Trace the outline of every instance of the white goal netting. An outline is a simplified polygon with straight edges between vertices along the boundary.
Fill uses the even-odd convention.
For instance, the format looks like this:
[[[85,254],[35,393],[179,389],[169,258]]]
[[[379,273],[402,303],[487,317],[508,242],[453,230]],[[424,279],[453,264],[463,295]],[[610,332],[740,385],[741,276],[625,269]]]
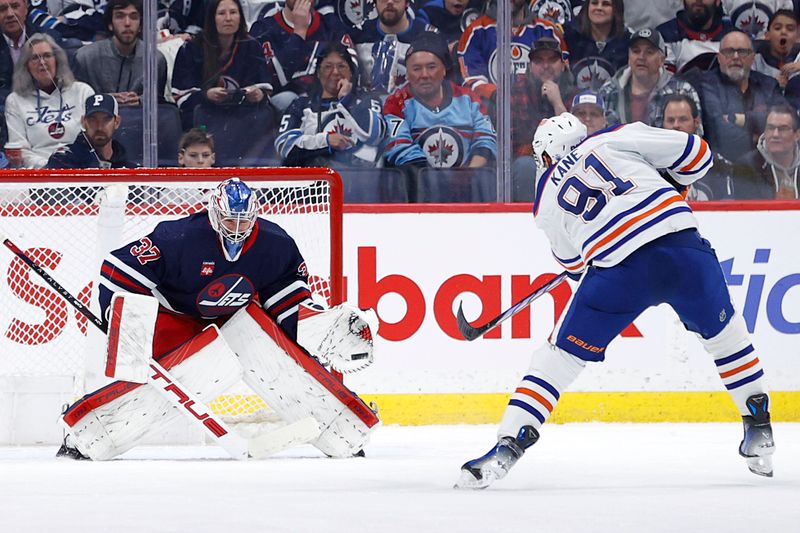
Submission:
[[[65,288],[96,312],[93,293],[103,258],[110,251],[146,235],[161,221],[178,218],[204,209],[208,191],[233,172],[219,169],[189,172],[184,169],[145,169],[135,171],[49,176],[47,183],[33,179],[43,173],[0,174],[0,231],[47,270]],[[0,377],[13,376],[32,377],[73,376],[76,397],[93,388],[101,371],[105,345],[102,335],[6,247],[0,245]],[[234,171],[256,191],[262,216],[281,225],[296,241],[306,261],[314,296],[330,304],[341,301],[341,196],[338,176],[331,172],[302,169],[238,169]],[[216,413],[231,417],[252,418],[265,406],[242,384],[211,404]]]

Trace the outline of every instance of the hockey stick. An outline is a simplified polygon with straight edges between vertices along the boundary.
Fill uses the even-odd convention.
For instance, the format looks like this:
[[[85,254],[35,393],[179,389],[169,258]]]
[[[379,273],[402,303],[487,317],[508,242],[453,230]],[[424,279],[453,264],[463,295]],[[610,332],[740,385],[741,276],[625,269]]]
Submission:
[[[457,314],[457,324],[460,332],[466,340],[471,341],[483,335],[507,319],[526,307],[536,299],[550,291],[562,282],[567,277],[567,272],[564,271],[546,283],[542,285],[525,297],[482,326],[474,326],[469,324],[464,315],[461,301]]]
[[[204,402],[172,376],[170,372],[151,358],[148,363],[152,372],[147,382],[175,407],[185,413],[203,432],[214,440],[234,458],[240,461],[249,457],[261,458],[284,449],[316,438],[320,433],[320,429],[314,417],[307,417],[285,426],[250,439],[245,439],[229,429],[223,421],[207,407]],[[52,288],[79,312],[105,334],[109,326],[93,313],[6,236],[0,234],[3,244],[44,280]]]

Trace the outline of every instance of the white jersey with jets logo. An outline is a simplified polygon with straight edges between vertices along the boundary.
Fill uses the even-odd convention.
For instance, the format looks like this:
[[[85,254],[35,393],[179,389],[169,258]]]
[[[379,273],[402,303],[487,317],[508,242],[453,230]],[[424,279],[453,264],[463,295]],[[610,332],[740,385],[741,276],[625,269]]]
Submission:
[[[547,233],[556,260],[572,273],[581,273],[590,263],[603,268],[617,264],[642,245],[668,233],[697,227],[696,219],[688,205],[674,187],[663,178],[656,169],[664,169],[679,183],[687,185],[701,178],[713,165],[712,153],[706,142],[698,136],[675,131],[653,128],[638,122],[609,128],[589,137],[537,178],[534,211],[537,226]]]

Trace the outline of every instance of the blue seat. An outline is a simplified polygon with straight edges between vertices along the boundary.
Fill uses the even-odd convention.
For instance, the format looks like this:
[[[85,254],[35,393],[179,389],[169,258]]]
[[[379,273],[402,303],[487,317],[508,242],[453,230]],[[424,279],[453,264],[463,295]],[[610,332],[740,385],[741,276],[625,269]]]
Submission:
[[[216,165],[221,166],[268,166],[275,163],[273,145],[277,132],[274,110],[270,105],[248,106],[218,106],[201,104],[194,109],[194,126],[204,128],[214,137],[216,156]]]
[[[416,179],[416,201],[422,203],[472,203],[495,202],[497,198],[496,187],[496,177],[494,168],[452,168],[448,169],[426,168],[419,170]]]
[[[407,203],[409,199],[407,187],[407,177],[401,170],[393,168],[352,168],[344,169],[336,167],[337,172],[341,175],[344,189],[344,203]]]
[[[158,134],[157,138],[158,150],[158,166],[175,166],[177,162],[178,145],[182,134],[180,116],[178,109],[174,104],[158,104]],[[126,106],[120,106],[121,126],[113,137],[122,144],[125,149],[129,161],[139,164],[143,163],[143,143],[142,139],[143,125],[143,110],[141,106],[132,107]]]

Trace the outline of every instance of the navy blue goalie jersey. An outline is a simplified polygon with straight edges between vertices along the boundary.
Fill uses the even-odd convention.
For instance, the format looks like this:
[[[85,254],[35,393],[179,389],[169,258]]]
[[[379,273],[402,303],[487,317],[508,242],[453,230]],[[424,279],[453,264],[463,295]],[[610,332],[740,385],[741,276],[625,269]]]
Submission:
[[[259,218],[253,231],[246,240],[240,258],[233,263],[226,260],[217,234],[210,225],[207,212],[203,211],[177,220],[159,223],[150,235],[111,252],[102,265],[100,284],[100,306],[104,317],[114,292],[127,292],[154,296],[167,310],[193,317],[211,320],[231,315],[251,301],[257,301],[291,338],[296,338],[298,304],[311,296],[308,284],[306,266],[294,240],[277,224]]]

